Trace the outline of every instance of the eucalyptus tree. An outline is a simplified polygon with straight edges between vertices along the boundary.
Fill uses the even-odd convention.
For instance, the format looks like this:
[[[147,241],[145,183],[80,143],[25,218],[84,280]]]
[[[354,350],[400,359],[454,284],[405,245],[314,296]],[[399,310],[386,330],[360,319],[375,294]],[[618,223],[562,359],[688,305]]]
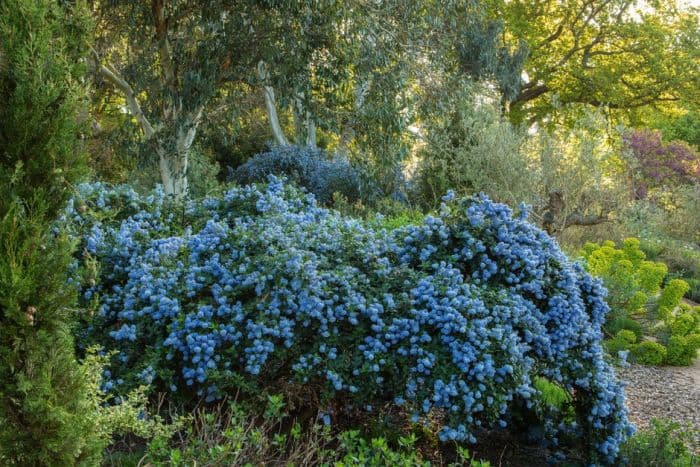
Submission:
[[[336,101],[334,127],[338,137],[338,151],[343,152],[358,152],[366,154],[371,160],[375,176],[385,193],[396,187],[397,175],[402,178],[403,163],[413,152],[418,137],[425,134],[415,130],[426,127],[428,120],[440,119],[445,116],[422,112],[426,100],[450,101],[445,96],[458,99],[453,87],[454,83],[466,78],[473,81],[489,81],[507,97],[517,93],[522,62],[527,50],[520,42],[507,43],[502,37],[502,23],[488,18],[480,2],[474,0],[422,1],[395,0],[384,2],[355,2],[351,17],[342,30],[342,62],[347,64],[337,92],[332,98]]]
[[[650,107],[661,108],[675,106],[684,100],[697,102],[700,85],[699,61],[700,37],[698,9],[679,7],[677,1],[595,0],[568,0],[524,1],[484,0],[492,17],[505,21],[505,35],[525,40],[530,51],[524,67],[525,75],[520,91],[510,99],[511,115],[515,121],[543,121],[561,106],[583,106],[604,107],[617,116],[634,121],[638,109]]]
[[[95,70],[101,78],[119,90],[129,111],[139,124],[145,138],[158,156],[160,175],[166,193],[181,196],[187,192],[188,155],[208,100],[225,74],[230,72],[231,52],[227,50],[229,41],[237,36],[229,33],[239,19],[209,2],[200,9],[192,2],[167,2],[155,0],[151,2],[120,2],[96,3],[98,21],[96,46],[92,50]]]
[[[207,118],[214,100],[230,109],[236,107],[235,92],[241,85],[258,91],[276,144],[284,145],[293,143],[315,147],[319,128],[323,133],[326,146],[368,162],[379,178],[388,180],[385,192],[413,144],[408,128],[416,119],[415,104],[420,94],[420,76],[441,75],[447,61],[454,72],[478,79],[493,78],[506,95],[513,92],[512,69],[518,70],[520,56],[503,45],[497,23],[475,14],[479,3],[468,0],[452,0],[448,2],[393,0],[387,2],[323,0],[253,2],[210,0],[199,2],[153,0],[147,3],[120,1],[94,4],[99,26],[92,56],[99,83],[109,83],[119,94],[158,160],[164,191],[181,197],[187,190],[188,156],[201,122]],[[286,124],[291,114],[294,125]]]
[[[102,83],[109,83],[120,92],[131,115],[139,124],[144,138],[157,156],[161,179],[166,193],[180,197],[186,195],[189,154],[200,124],[206,116],[211,100],[226,83],[247,81],[256,68],[264,74],[270,41],[284,41],[277,28],[271,26],[270,18],[284,17],[296,11],[297,2],[266,2],[244,1],[231,2],[208,0],[200,2],[153,0],[149,2],[118,1],[93,4],[98,23],[95,45],[92,49],[93,66]]]
[[[262,86],[266,111],[275,142],[280,145],[296,144],[302,146],[317,147],[316,130],[322,104],[318,96],[322,86],[337,86],[337,78],[320,84],[318,76],[327,72],[329,67],[344,66],[336,61],[338,46],[338,31],[351,13],[351,8],[347,3],[336,0],[309,0],[296,3],[296,8],[289,10],[275,10],[260,18],[269,33],[265,41],[259,43],[261,60],[257,63],[255,75],[251,77],[251,84]],[[288,137],[279,118],[279,109],[291,109],[294,130],[292,138]]]
[[[166,192],[180,196],[187,191],[188,155],[202,120],[206,118],[213,98],[229,93],[231,86],[242,84],[259,90],[274,140],[279,145],[294,143],[316,147],[316,123],[324,117],[318,88],[334,88],[338,83],[330,70],[338,65],[339,31],[352,13],[352,7],[338,0],[310,0],[302,2],[276,1],[261,2],[249,1],[227,2],[211,0],[204,2],[166,2],[154,0],[147,4],[122,1],[95,4],[95,12],[100,24],[93,54],[95,69],[101,78],[119,90],[131,115],[138,122],[144,136],[158,157],[161,177]],[[294,116],[294,137],[289,137],[281,115],[291,108]],[[222,99],[226,106],[236,106],[236,102]],[[325,81],[317,77],[325,72]]]

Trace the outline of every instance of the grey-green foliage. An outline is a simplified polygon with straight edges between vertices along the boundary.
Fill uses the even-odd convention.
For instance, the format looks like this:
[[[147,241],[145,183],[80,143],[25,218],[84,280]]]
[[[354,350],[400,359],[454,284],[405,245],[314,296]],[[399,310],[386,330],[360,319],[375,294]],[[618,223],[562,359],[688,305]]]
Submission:
[[[457,23],[458,33],[454,39],[458,57],[460,71],[469,77],[476,80],[480,79],[493,80],[497,85],[504,101],[511,101],[516,98],[521,88],[522,82],[521,74],[528,51],[524,42],[520,41],[516,48],[504,41],[504,25],[502,21],[487,19],[485,12],[481,9],[478,1],[466,1],[473,13]]]
[[[420,129],[424,144],[418,153],[419,161],[414,179],[416,192],[422,204],[434,207],[447,190],[452,189],[459,195],[484,192],[494,199],[514,205],[524,201],[531,201],[535,188],[535,180],[529,162],[521,150],[526,134],[524,130],[514,127],[502,117],[497,106],[497,97],[485,88],[469,84],[467,80],[459,80],[427,94],[434,97],[425,101],[423,111],[424,119]]]
[[[616,135],[611,133],[604,115],[596,110],[582,113],[571,125],[552,128],[539,128],[531,136],[523,147],[523,151],[536,167],[538,201],[533,204],[552,215],[550,231],[560,231],[569,226],[591,224],[613,218],[626,204],[629,198],[630,188],[624,173],[625,161],[621,153]]]
[[[621,213],[621,220],[630,233],[645,238],[661,239],[666,243],[680,243],[686,248],[692,249],[700,243],[700,185],[690,186],[676,186],[659,194],[656,200],[636,200],[629,204]]]

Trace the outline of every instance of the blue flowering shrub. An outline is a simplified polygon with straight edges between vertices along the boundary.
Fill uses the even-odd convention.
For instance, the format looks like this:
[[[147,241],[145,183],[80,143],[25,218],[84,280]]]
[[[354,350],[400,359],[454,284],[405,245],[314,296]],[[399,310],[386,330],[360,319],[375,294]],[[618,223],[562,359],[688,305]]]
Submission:
[[[350,201],[356,201],[360,196],[361,176],[357,169],[351,165],[347,159],[339,156],[330,156],[321,150],[296,146],[276,146],[265,152],[256,155],[233,171],[230,178],[237,183],[244,184],[267,181],[269,176],[284,176],[288,178],[315,195],[316,199],[323,204],[328,204],[332,202],[334,193],[338,193]]]
[[[173,397],[216,399],[249,383],[263,388],[288,382],[315,392],[329,421],[346,406],[371,413],[396,405],[414,422],[440,420],[440,439],[474,441],[483,430],[504,428],[516,422],[515,411],[522,409],[539,416],[550,445],[576,439],[594,462],[614,463],[620,444],[632,431],[625,409],[623,391],[601,348],[601,328],[608,310],[603,287],[577,264],[569,261],[549,236],[526,221],[525,211],[515,217],[510,209],[483,196],[458,200],[448,195],[439,213],[420,223],[392,229],[380,228],[317,206],[312,196],[304,194],[274,178],[266,185],[229,188],[220,195],[181,205],[171,204],[160,191],[143,198],[125,186],[83,185],[62,219],[68,229],[83,240],[75,281],[85,302],[95,310],[82,332],[82,340],[118,351],[110,365],[107,388],[118,393],[143,382],[173,393]],[[567,392],[565,409],[553,411],[534,382],[543,379]]]

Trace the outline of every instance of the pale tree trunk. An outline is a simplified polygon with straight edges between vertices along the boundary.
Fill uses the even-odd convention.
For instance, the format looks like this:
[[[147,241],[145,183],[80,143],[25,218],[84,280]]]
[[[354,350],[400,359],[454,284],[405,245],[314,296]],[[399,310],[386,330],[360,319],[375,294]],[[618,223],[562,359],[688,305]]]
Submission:
[[[304,93],[299,92],[294,99],[294,126],[296,137],[296,143],[300,146],[305,145],[309,148],[316,149],[316,124],[310,112],[304,108]]]
[[[284,146],[288,146],[289,144],[280,125],[276,106],[274,90],[271,86],[263,86],[267,113],[273,135],[277,144]]]
[[[134,116],[141,127],[147,140],[151,139],[155,134],[155,130],[144,114],[137,99],[133,89],[125,79],[119,74],[117,70],[108,63],[105,65],[101,64],[96,51],[91,49],[93,56],[95,69],[108,81],[110,82],[124,94],[130,113]]]
[[[268,84],[269,73],[267,70],[266,64],[262,61],[260,61],[257,68],[258,76],[262,84],[268,118],[274,138],[278,145],[284,146],[288,146],[289,143],[285,136],[279,121],[275,96],[274,88]]]
[[[165,193],[180,198],[186,197],[188,190],[188,176],[189,154],[196,135],[199,123],[204,109],[200,108],[195,111],[193,115],[185,117],[183,122],[176,122],[175,124],[177,129],[170,144],[162,144],[165,142],[159,142],[158,148],[160,174],[162,179]]]
[[[174,196],[177,198],[183,198],[187,193],[188,189],[187,168],[188,160],[187,153],[166,156],[161,153],[159,157],[159,167],[164,190],[165,194]]]
[[[292,112],[294,129],[295,140],[298,145],[300,141],[305,140],[305,133],[301,119],[301,115],[298,108],[298,103],[295,98],[292,108]]]
[[[303,101],[304,97],[304,93],[299,92],[294,100],[293,112],[296,137],[296,141],[299,146],[305,144],[308,148],[317,149],[316,130],[315,122],[311,113],[305,109]]]
[[[97,59],[95,65],[100,74],[114,85],[124,94],[130,113],[134,116],[144,132],[145,139],[154,141],[159,160],[159,169],[165,193],[180,198],[186,196],[188,187],[187,176],[189,153],[195,137],[203,109],[201,108],[195,111],[193,116],[184,118],[184,122],[179,121],[182,117],[173,105],[164,112],[177,128],[174,136],[165,141],[159,139],[156,134],[156,130],[146,117],[140,106],[133,89],[111,65],[101,65]]]
[[[176,67],[171,55],[171,50],[168,38],[168,23],[165,12],[166,4],[165,0],[153,0],[152,7],[155,32],[158,43],[158,52],[164,81],[170,92],[171,99],[163,108],[162,124],[156,129],[147,119],[130,84],[108,63],[103,65],[96,51],[91,48],[95,69],[124,94],[130,112],[136,119],[143,130],[145,139],[153,143],[159,160],[159,169],[165,193],[180,199],[187,195],[188,187],[187,175],[190,150],[196,134],[203,110],[202,106],[188,113],[183,112],[183,104],[177,88]],[[175,130],[172,136],[161,137],[163,128]]]
[[[336,152],[341,155],[345,156],[349,156],[349,144],[355,136],[355,116],[352,114],[346,123],[342,125],[341,133]],[[354,106],[354,114],[359,115],[363,108],[366,96],[372,83],[371,78],[355,83],[354,90],[355,97]]]
[[[306,143],[308,147],[315,149],[317,148],[316,131],[315,121],[311,117],[310,113],[307,113],[307,124],[306,122],[307,134]]]

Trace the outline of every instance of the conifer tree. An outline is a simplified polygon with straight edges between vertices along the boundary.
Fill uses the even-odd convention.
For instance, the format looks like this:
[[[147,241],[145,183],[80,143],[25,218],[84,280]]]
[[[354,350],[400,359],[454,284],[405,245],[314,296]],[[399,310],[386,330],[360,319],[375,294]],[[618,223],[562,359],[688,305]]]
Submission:
[[[80,110],[84,108],[85,89],[79,82],[84,71],[78,51],[83,47],[89,24],[79,2],[58,2],[54,0],[0,0],[0,465],[93,465],[98,463],[101,449],[96,441],[86,375],[76,360],[70,326],[75,300],[75,289],[67,284],[67,274],[71,259],[71,245],[61,234],[52,230],[52,224],[67,200],[71,188],[85,171],[85,158],[81,148]]]

